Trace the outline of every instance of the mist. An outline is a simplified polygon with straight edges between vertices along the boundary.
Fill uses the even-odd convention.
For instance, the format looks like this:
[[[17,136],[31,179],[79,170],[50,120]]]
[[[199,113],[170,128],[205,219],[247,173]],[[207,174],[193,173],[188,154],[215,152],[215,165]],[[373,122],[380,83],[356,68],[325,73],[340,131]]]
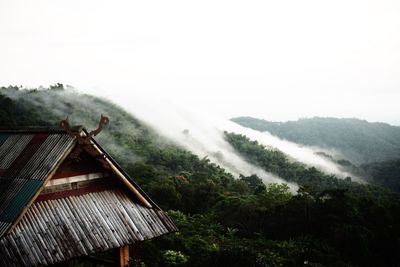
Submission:
[[[338,165],[322,156],[317,155],[316,152],[322,152],[332,153],[321,148],[315,147],[310,147],[302,145],[279,138],[266,131],[267,132],[261,132],[248,128],[242,126],[230,121],[225,121],[227,122],[222,126],[229,131],[245,135],[251,139],[257,141],[261,144],[271,149],[277,149],[289,156],[289,159],[295,160],[303,163],[309,166],[315,167],[326,173],[335,175],[339,178],[345,178],[349,176],[358,181],[362,181],[360,178],[351,173],[341,169]],[[335,152],[335,154],[340,154],[340,152]]]
[[[182,98],[169,97],[165,94],[157,95],[145,93],[137,94],[133,97],[126,97],[122,90],[116,90],[110,98],[115,102],[121,105],[161,135],[173,141],[177,144],[189,150],[200,157],[208,157],[210,161],[219,165],[237,177],[241,174],[247,176],[255,173],[266,183],[282,183],[287,181],[271,173],[266,172],[259,167],[247,162],[224,138],[224,131],[232,132],[245,135],[251,139],[255,140],[271,149],[277,149],[288,155],[290,159],[301,162],[309,166],[313,166],[328,174],[333,174],[340,178],[350,177],[360,180],[355,176],[342,170],[332,162],[314,153],[323,149],[302,146],[279,138],[267,133],[263,133],[243,127],[225,118],[206,103],[198,103],[195,99],[182,101]],[[293,192],[299,187],[294,184],[288,184]]]
[[[266,132],[262,133],[235,123],[223,117],[218,111],[207,105],[188,98],[175,98],[166,94],[157,95],[150,93],[143,93],[137,94],[133,97],[126,97],[124,90],[116,89],[113,95],[106,98],[121,106],[149,127],[153,128],[155,132],[182,147],[187,149],[201,158],[207,157],[210,161],[222,167],[237,178],[241,175],[247,176],[255,174],[262,179],[264,183],[288,183],[291,191],[296,192],[299,186],[288,182],[274,174],[265,171],[261,168],[247,161],[224,139],[224,131],[232,132],[245,135],[270,149],[276,149],[286,154],[290,160],[301,162],[309,166],[315,167],[328,174],[333,174],[340,178],[351,176],[354,180],[361,181],[361,179],[343,170],[331,161],[314,153],[325,150],[314,147],[308,147],[281,139]],[[103,105],[98,102],[94,102],[92,97],[85,95],[83,90],[66,87],[66,90],[53,90],[51,95],[44,91],[39,95],[31,94],[26,90],[7,90],[7,95],[12,98],[31,102],[37,105],[44,105],[54,110],[54,115],[61,119],[69,115],[72,125],[84,125],[90,129],[95,129],[100,110],[111,118],[111,124],[118,124],[118,116],[111,110],[105,110]],[[140,160],[140,157],[131,152],[120,153],[119,146],[112,137],[111,132],[107,131],[98,137],[99,141],[105,143],[108,150],[132,162]],[[112,131],[128,132],[133,136],[138,133],[138,129],[133,125],[114,125]],[[82,121],[80,114],[83,110],[91,115],[89,120]],[[81,108],[73,111],[67,103],[73,102]],[[60,98],[58,100],[54,99],[54,95]]]
[[[164,95],[157,95],[145,93],[135,95],[135,97],[124,97],[121,90],[116,90],[113,96],[108,99],[120,105],[137,118],[160,135],[195,154],[201,158],[207,157],[210,161],[222,167],[237,178],[241,175],[247,176],[255,174],[262,179],[264,183],[288,183],[291,191],[296,192],[299,186],[288,182],[274,174],[265,171],[261,168],[247,161],[224,139],[224,131],[232,132],[245,135],[270,149],[276,149],[286,154],[290,160],[301,162],[309,166],[313,166],[328,174],[333,174],[340,178],[351,176],[354,180],[361,181],[363,180],[352,174],[342,170],[337,165],[325,158],[314,153],[323,150],[319,148],[302,146],[274,136],[267,132],[262,133],[242,126],[224,118],[215,110],[208,106],[191,101],[168,97]],[[28,90],[7,90],[7,95],[11,98],[30,102],[38,106],[44,105],[54,110],[54,115],[60,118],[70,117],[72,125],[84,125],[90,129],[95,129],[100,110],[110,117],[113,129],[118,128],[123,132],[129,132],[133,137],[140,131],[133,125],[118,125],[119,114],[113,114],[114,110],[105,110],[101,103],[95,103],[92,97],[84,94],[84,91],[67,87],[66,90],[52,90],[52,94],[48,94],[44,90],[40,95],[30,94]],[[98,138],[100,142],[105,144],[108,150],[132,162],[140,160],[140,157],[131,152],[122,152],[109,131],[105,131]],[[90,114],[89,119],[84,121],[78,112],[86,112]],[[79,106],[79,110],[72,110],[68,103],[73,102]],[[53,96],[59,97],[58,102]]]
[[[224,138],[223,133],[224,129],[218,127],[220,120],[216,118],[218,114],[205,112],[198,114],[192,110],[186,109],[183,105],[173,101],[150,94],[146,94],[138,95],[134,98],[120,98],[118,94],[115,94],[113,100],[124,107],[143,122],[160,134],[183,148],[187,149],[201,158],[207,157],[212,162],[222,167],[237,178],[241,175],[247,176],[255,174],[262,179],[264,183],[287,183],[291,192],[294,193],[298,190],[298,184],[290,183],[279,177],[271,173],[267,172],[243,159]]]

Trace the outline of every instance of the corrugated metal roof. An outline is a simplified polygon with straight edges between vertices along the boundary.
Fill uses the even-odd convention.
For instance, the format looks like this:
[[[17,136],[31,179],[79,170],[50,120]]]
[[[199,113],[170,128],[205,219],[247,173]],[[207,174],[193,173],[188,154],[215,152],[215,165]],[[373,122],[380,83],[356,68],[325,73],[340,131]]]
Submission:
[[[92,138],[89,144],[82,144],[62,130],[36,129],[31,131],[24,129],[10,131],[0,131],[0,266],[38,266],[51,264],[82,255],[86,255],[130,244],[165,234],[177,230],[173,222],[141,189],[107,153]],[[43,185],[47,181],[76,145],[82,145],[84,149],[93,153],[97,160],[109,163],[120,175],[129,180],[127,188],[140,196],[143,204],[152,203],[146,207],[134,202],[136,198],[130,197],[121,190],[109,190],[50,200],[33,202],[35,195],[39,194]],[[83,128],[74,128],[83,134],[88,134]],[[98,147],[97,151],[92,147]]]
[[[0,237],[5,234],[32,199],[42,185],[44,181],[61,162],[66,153],[71,149],[74,143],[74,139],[65,133],[41,132],[29,132],[15,131],[13,132],[0,132]]]
[[[9,135],[9,133],[0,133],[0,145],[2,145],[7,139]]]
[[[121,190],[107,190],[105,191],[34,203],[23,218],[9,234],[0,240],[0,266],[42,266],[64,261],[74,257],[92,254],[159,236],[177,230],[174,224],[162,211],[146,208],[136,203]]]

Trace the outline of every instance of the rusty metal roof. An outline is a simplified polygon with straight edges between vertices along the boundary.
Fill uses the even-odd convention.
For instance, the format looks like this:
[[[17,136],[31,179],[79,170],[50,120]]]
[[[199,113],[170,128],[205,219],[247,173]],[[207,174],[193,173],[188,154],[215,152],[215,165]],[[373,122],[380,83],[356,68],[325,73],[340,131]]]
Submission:
[[[16,131],[0,131],[0,237],[4,235],[18,218],[42,186],[44,182],[57,167],[72,148],[75,140],[65,133],[47,131],[47,132],[34,130],[30,132],[18,130]]]

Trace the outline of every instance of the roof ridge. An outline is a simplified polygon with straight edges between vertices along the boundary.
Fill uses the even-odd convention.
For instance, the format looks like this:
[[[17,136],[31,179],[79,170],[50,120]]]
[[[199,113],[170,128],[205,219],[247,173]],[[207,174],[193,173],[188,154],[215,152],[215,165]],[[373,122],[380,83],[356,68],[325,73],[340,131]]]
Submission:
[[[37,133],[41,132],[52,133],[67,133],[66,130],[59,126],[23,126],[21,127],[0,127],[0,133]],[[71,131],[75,132],[79,132],[83,130],[85,128],[81,125],[76,125],[78,126],[73,126],[71,127]]]

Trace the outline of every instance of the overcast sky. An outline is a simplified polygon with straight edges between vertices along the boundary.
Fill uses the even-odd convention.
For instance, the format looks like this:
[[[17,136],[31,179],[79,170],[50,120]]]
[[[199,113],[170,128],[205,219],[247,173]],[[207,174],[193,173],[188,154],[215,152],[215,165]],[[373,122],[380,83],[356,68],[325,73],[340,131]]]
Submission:
[[[0,85],[46,86],[58,82],[69,84],[86,92],[107,96],[124,105],[128,105],[131,98],[154,97],[193,108],[216,112],[223,116],[251,115],[271,120],[292,120],[301,117],[323,116],[354,117],[400,125],[400,1],[379,0],[369,1],[340,0],[330,1],[317,0],[313,1],[288,0],[270,1],[206,1],[173,1],[25,0],[0,0]]]

